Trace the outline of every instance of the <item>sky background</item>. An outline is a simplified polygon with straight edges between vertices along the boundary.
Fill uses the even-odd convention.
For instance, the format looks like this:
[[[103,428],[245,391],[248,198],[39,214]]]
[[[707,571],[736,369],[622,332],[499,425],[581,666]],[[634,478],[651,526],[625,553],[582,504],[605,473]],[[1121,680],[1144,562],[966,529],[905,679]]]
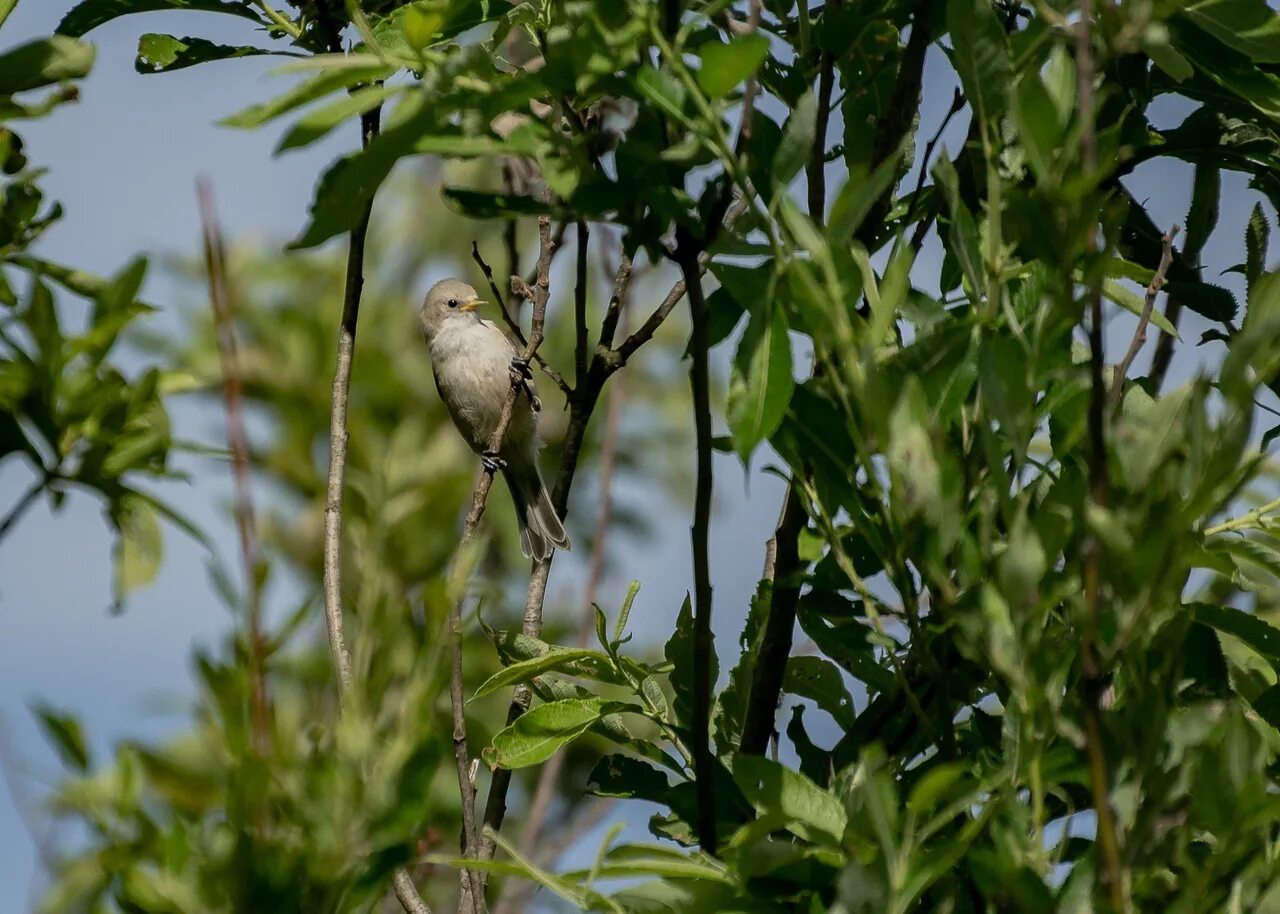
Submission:
[[[136,254],[197,256],[200,237],[193,184],[198,175],[211,179],[228,239],[258,239],[277,248],[302,227],[316,178],[333,159],[357,143],[354,127],[277,161],[270,154],[287,123],[248,133],[216,126],[217,119],[286,89],[289,78],[269,73],[277,62],[250,58],[156,76],[139,76],[132,67],[138,34],[170,30],[230,42],[254,38],[251,25],[230,17],[176,12],[126,16],[90,34],[99,51],[94,72],[81,86],[81,101],[20,127],[30,159],[50,170],[42,184],[49,199],[62,201],[68,214],[38,245],[40,255],[102,274],[112,274]],[[184,701],[192,695],[190,660],[194,646],[213,643],[229,629],[229,618],[207,584],[206,555],[198,543],[167,530],[165,561],[157,583],[133,596],[124,615],[109,615],[111,538],[95,499],[73,494],[57,515],[41,504],[0,547],[0,742],[20,780],[18,794],[34,801],[61,771],[30,720],[29,702],[45,701],[82,719],[100,759],[122,737],[162,738],[186,724]],[[749,481],[733,456],[717,456],[712,559],[718,642],[725,671],[781,500],[781,482],[762,471],[769,455],[757,456]],[[642,641],[665,637],[690,582],[687,512],[668,509],[652,520],[656,533],[628,555],[628,574],[644,584],[632,619]],[[8,791],[0,791],[0,914],[27,910],[39,877],[34,845]],[[197,463],[194,484],[168,487],[164,495],[233,554],[232,528],[220,508],[228,490],[225,464]],[[1239,277],[1214,275],[1242,259],[1243,228],[1256,198],[1238,176],[1225,175],[1222,219],[1205,253],[1206,277],[1241,293]],[[1127,182],[1161,227],[1183,221],[1190,197],[1190,167],[1163,162],[1145,166]],[[25,0],[4,25],[0,48],[52,32],[69,1]],[[934,53],[926,70],[921,145],[933,132],[951,100],[954,79],[941,55]],[[1206,325],[1188,312],[1171,384],[1221,355],[1215,345],[1192,348]],[[217,441],[219,415],[186,402],[173,410],[177,434]],[[558,558],[550,585],[565,605],[576,605],[586,552]],[[0,511],[7,510],[31,480],[27,466],[10,460],[0,465]],[[143,296],[165,308],[175,289],[153,269]],[[1110,352],[1127,344],[1133,319],[1122,313],[1107,326]],[[1175,125],[1188,109],[1158,104],[1152,115],[1158,126]],[[616,607],[627,581],[606,580],[599,602]],[[967,127],[959,117],[943,138],[955,150]],[[627,817],[639,834],[648,811],[633,809]],[[925,270],[935,264],[940,250],[932,243],[923,254]],[[832,194],[843,183],[829,177]]]

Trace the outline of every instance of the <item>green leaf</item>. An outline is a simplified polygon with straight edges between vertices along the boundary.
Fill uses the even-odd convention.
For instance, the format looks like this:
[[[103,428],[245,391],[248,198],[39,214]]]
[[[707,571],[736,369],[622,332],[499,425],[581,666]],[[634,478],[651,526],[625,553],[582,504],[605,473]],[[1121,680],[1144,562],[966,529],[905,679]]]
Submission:
[[[868,176],[861,167],[851,172],[832,205],[827,231],[829,240],[834,244],[850,239],[854,236],[877,201],[887,193],[893,185],[902,156],[900,150],[885,158]]]
[[[914,377],[910,377],[890,418],[888,460],[892,472],[893,492],[910,514],[918,513],[935,522],[942,520],[943,511],[941,470],[933,449],[933,444],[927,428],[928,407],[920,384]]]
[[[701,854],[690,854],[660,845],[628,845],[609,848],[592,868],[567,872],[564,876],[571,879],[630,878],[641,876],[654,876],[668,879],[713,881],[733,884],[725,866]]]
[[[178,38],[170,35],[154,33],[146,33],[140,36],[134,69],[140,74],[152,74],[177,70],[207,62],[228,59],[277,54],[282,52],[248,46],[228,46],[193,37]]]
[[[1119,305],[1136,316],[1140,316],[1145,308],[1145,300],[1133,291],[1114,279],[1108,278],[1103,280],[1103,292],[1106,298]],[[1153,307],[1149,317],[1150,323],[1165,333],[1180,339],[1179,335],[1171,323],[1161,311]]]
[[[666,805],[669,799],[670,783],[666,774],[646,762],[626,755],[612,754],[603,757],[596,764],[588,777],[588,789],[596,796],[639,799]]]
[[[304,114],[288,131],[275,149],[276,155],[291,149],[302,148],[322,138],[339,126],[363,114],[405,90],[407,86],[382,83],[357,89],[323,106]]]
[[[1256,63],[1280,63],[1280,19],[1264,0],[1198,0],[1182,4],[1181,15],[1194,23],[1228,46],[1244,54]]]
[[[598,667],[609,668],[610,658],[602,652],[588,649],[553,648],[550,652],[506,667],[490,677],[476,690],[472,700],[480,699],[502,688],[526,682],[543,673],[555,671],[567,671],[573,674],[584,675],[583,660],[593,660]]]
[[[673,693],[674,710],[677,720],[687,727],[692,722],[692,703],[694,691],[693,616],[691,597],[686,594],[672,635],[665,645],[664,656],[672,665],[669,680]],[[710,659],[709,682],[716,682],[718,675],[718,661],[713,647]]]
[[[391,68],[380,66],[349,69],[346,68],[327,70],[298,84],[270,101],[253,105],[223,119],[220,123],[226,126],[241,128],[255,128],[332,93],[344,90],[362,83],[378,81],[391,75]]]
[[[782,136],[773,160],[772,169],[774,184],[779,190],[789,184],[799,173],[810,159],[816,128],[817,106],[816,99],[811,91],[807,91],[796,104],[784,126]]]
[[[421,0],[399,6],[373,28],[373,35],[384,51],[397,52],[410,49],[419,50],[443,43],[470,29],[511,12],[507,6],[494,0]]]
[[[507,769],[516,769],[538,764],[546,760],[559,748],[585,732],[605,714],[617,712],[619,703],[592,698],[563,700],[539,705],[519,717],[514,723],[495,735],[493,739],[494,758],[497,765]]]
[[[1270,226],[1266,215],[1260,203],[1255,205],[1246,228],[1245,246],[1246,250],[1246,262],[1245,273],[1247,285],[1250,290],[1266,270],[1265,258],[1269,247]]]
[[[99,26],[122,16],[130,14],[172,9],[229,13],[258,22],[262,22],[249,0],[82,0],[63,17],[57,28],[59,34],[79,37]]]
[[[697,73],[697,80],[705,92],[712,98],[721,98],[753,74],[768,55],[770,45],[767,37],[758,32],[733,38],[729,43],[723,44],[717,41],[708,41],[697,50],[703,64]]]
[[[984,269],[978,233],[973,217],[961,199],[959,191],[959,179],[953,163],[944,155],[937,160],[932,172],[935,183],[943,190],[950,218],[948,250],[955,256],[969,281],[972,289],[976,292],[984,287]]]
[[[786,317],[782,307],[769,305],[754,314],[740,344],[731,370],[726,415],[736,451],[745,466],[758,444],[773,434],[783,419],[794,388],[791,348]]]
[[[621,640],[625,632],[631,610],[642,585],[638,580],[633,580],[629,585],[617,619],[615,623],[613,634],[613,641],[617,642]]]
[[[835,846],[841,845],[848,818],[844,807],[837,797],[819,787],[803,775],[771,760],[759,756],[737,755],[733,761],[733,777],[758,814],[770,824],[790,831],[805,840]]]
[[[637,90],[666,114],[681,121],[685,120],[683,110],[685,98],[685,91],[679,81],[666,70],[659,70],[652,67],[644,67],[639,72],[635,83]]]
[[[1054,102],[1038,72],[1025,72],[1018,84],[1014,105],[1013,115],[1028,163],[1042,186],[1049,186],[1053,180],[1056,157],[1062,142],[1064,125],[1058,119]]]
[[[787,661],[783,683],[783,691],[814,700],[819,708],[830,714],[841,727],[847,729],[853,726],[855,717],[853,700],[845,686],[843,678],[835,664],[823,657],[811,656],[792,656]]]
[[[59,35],[55,35],[32,41],[0,54],[0,94],[9,95],[86,76],[92,67],[96,51],[90,43]]]
[[[72,716],[58,712],[50,706],[41,704],[32,708],[44,734],[58,754],[64,764],[80,772],[86,772],[91,766],[91,759],[81,724]]]
[[[985,130],[1004,113],[1013,77],[1013,70],[1008,40],[990,0],[952,0],[947,6],[947,20],[953,46],[952,60],[960,77],[967,99]]]
[[[163,554],[163,539],[157,513],[154,506],[141,498],[130,496],[119,501],[112,509],[111,520],[117,531],[115,550],[115,566],[113,590],[115,608],[119,609],[128,595],[152,582],[158,574]]]
[[[1269,661],[1276,670],[1280,673],[1280,629],[1253,614],[1228,606],[1221,606],[1205,603],[1191,603],[1184,607],[1193,613],[1196,621],[1239,639]]]
[[[1194,172],[1192,200],[1185,221],[1186,229],[1183,254],[1193,262],[1198,262],[1206,242],[1218,223],[1221,186],[1220,169],[1213,165],[1198,164]]]

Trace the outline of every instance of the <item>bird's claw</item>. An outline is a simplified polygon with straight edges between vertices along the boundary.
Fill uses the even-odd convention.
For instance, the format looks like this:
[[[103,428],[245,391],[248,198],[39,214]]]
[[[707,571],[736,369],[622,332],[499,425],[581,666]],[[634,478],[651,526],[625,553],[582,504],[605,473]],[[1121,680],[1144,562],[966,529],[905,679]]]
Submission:
[[[516,356],[511,359],[510,365],[513,372],[520,375],[526,381],[533,379],[533,372],[531,367],[530,360],[519,356]]]
[[[529,359],[518,356],[512,358],[510,365],[511,378],[514,386],[518,386],[528,398],[534,412],[540,412],[542,406],[541,402],[534,392],[531,384],[533,373]]]
[[[506,461],[493,451],[487,450],[481,454],[481,461],[487,472],[494,473],[506,468]]]

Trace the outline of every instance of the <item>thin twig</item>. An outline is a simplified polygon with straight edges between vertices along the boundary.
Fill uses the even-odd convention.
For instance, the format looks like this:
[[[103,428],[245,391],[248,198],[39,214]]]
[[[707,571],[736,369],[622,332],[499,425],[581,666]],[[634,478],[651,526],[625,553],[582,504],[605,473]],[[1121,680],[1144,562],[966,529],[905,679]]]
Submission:
[[[342,508],[347,452],[347,413],[356,331],[363,284],[363,266],[366,241],[373,201],[371,196],[351,233],[348,248],[343,310],[341,319],[335,373],[332,388],[330,429],[330,456],[325,509],[324,546],[324,605],[332,662],[335,669],[340,699],[345,697],[352,680],[351,658],[345,642],[341,586]],[[377,135],[380,127],[380,106],[361,116],[361,140],[365,149]]]
[[[919,200],[929,171],[929,164],[932,159],[935,149],[951,120],[965,105],[965,97],[959,88],[955,88],[952,104],[936,131],[927,144],[921,162],[921,166],[912,200]],[[921,218],[914,231],[910,243],[912,250],[918,253],[930,227],[933,223],[934,217]]]
[[[527,346],[527,340],[515,315],[511,312],[506,298],[497,284],[491,267],[479,252],[477,243],[473,240],[472,249],[472,258],[481,269],[503,317],[504,321],[515,338],[517,345],[522,348]],[[566,395],[571,393],[572,389],[559,372],[547,363],[541,353],[534,353],[534,359],[541,369]]]
[[[203,179],[197,181],[197,193],[202,226],[205,263],[221,368],[228,447],[231,457],[234,491],[233,512],[240,546],[246,598],[248,602],[248,652],[251,734],[251,747],[261,757],[269,751],[269,716],[265,674],[264,643],[261,624],[261,588],[259,584],[260,555],[256,537],[255,511],[252,498],[250,454],[243,416],[242,383],[235,326],[231,310],[231,292],[223,237],[215,209],[211,186]]]
[[[470,765],[466,745],[465,704],[462,677],[462,607],[460,598],[455,602],[451,625],[453,660],[450,691],[453,708],[455,755],[458,767],[459,788],[462,794],[465,843],[464,854],[470,858],[480,853],[481,843],[475,816],[474,787],[469,775]],[[549,216],[544,215],[539,218],[540,248],[536,283],[533,290],[534,308],[529,338],[521,357],[527,361],[532,358],[543,341],[545,317],[549,294],[549,273],[553,247]],[[467,544],[474,534],[484,510],[486,500],[495,476],[494,469],[486,467],[475,488],[471,507],[463,527],[459,550]],[[522,379],[513,372],[511,387],[507,395],[499,421],[489,442],[489,453],[499,453],[522,386]],[[481,874],[471,871],[473,899],[476,911],[482,907],[485,880]]]
[[[431,910],[419,895],[410,875],[405,868],[398,868],[393,875],[393,886],[396,897],[400,902],[406,914],[432,914]]]
[[[607,349],[611,347],[617,331],[623,303],[627,297],[633,274],[633,264],[631,258],[623,254],[615,271],[612,292],[603,322],[597,348]]]
[[[34,504],[39,495],[45,490],[49,483],[51,477],[42,473],[41,477],[27,489],[0,523],[0,541],[7,535],[17,522]]]
[[[1113,409],[1120,403],[1123,390],[1123,385],[1134,360],[1147,341],[1147,332],[1156,299],[1165,282],[1165,277],[1173,259],[1172,243],[1181,228],[1175,224],[1162,237],[1162,256],[1156,272],[1147,287],[1142,311],[1128,349],[1122,359],[1114,369],[1110,394],[1110,404]]]
[[[606,547],[613,509],[612,485],[615,468],[623,398],[623,383],[620,377],[610,388],[606,401],[605,423],[600,449],[600,461],[595,534],[580,606],[579,647],[587,647],[594,631],[595,607],[599,585],[603,574]],[[561,749],[541,768],[519,845],[521,856],[532,856],[541,836],[543,823],[551,803],[566,754]]]
[[[1107,768],[1103,745],[1101,700],[1105,687],[1098,646],[1103,613],[1101,586],[1101,545],[1096,535],[1089,535],[1083,547],[1083,585],[1088,618],[1083,631],[1081,652],[1085,743],[1097,824],[1096,832],[1101,862],[1101,882],[1115,911],[1126,910],[1118,828],[1109,794]],[[1097,508],[1105,508],[1110,497],[1105,436],[1105,391],[1101,277],[1092,261],[1098,252],[1097,220],[1090,218],[1086,231],[1084,248],[1088,295],[1091,391],[1087,419],[1090,442],[1089,467],[1089,498]],[[1076,31],[1077,98],[1081,128],[1080,151],[1085,180],[1091,184],[1096,178],[1097,162],[1095,123],[1093,32],[1093,0],[1079,0],[1079,20]]]
[[[692,741],[697,792],[697,835],[704,852],[714,856],[718,851],[714,777],[715,760],[710,751],[709,736],[711,697],[710,659],[713,647],[711,622],[712,598],[709,563],[709,530],[713,485],[709,376],[708,311],[701,287],[698,258],[690,247],[691,241],[679,231],[675,256],[684,276],[689,298],[692,321],[692,365],[690,373],[694,413],[697,462],[694,516],[692,531],[694,582]]]
[[[1207,537],[1231,531],[1237,531],[1262,526],[1262,519],[1280,508],[1280,497],[1249,511],[1243,515],[1204,529],[1204,536]]]

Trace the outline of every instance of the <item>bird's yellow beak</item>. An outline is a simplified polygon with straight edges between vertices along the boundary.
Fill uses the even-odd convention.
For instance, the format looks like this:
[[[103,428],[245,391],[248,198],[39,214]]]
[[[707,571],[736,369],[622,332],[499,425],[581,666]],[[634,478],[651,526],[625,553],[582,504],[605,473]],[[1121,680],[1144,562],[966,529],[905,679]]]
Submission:
[[[477,298],[472,299],[472,300],[462,303],[458,306],[460,311],[469,312],[476,310],[482,305],[486,303],[484,299]]]

